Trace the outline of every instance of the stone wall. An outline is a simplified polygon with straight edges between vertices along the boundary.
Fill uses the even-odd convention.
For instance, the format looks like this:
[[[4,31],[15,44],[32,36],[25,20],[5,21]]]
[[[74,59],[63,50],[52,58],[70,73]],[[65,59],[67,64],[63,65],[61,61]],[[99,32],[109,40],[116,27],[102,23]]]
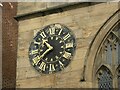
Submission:
[[[63,12],[51,14],[39,17],[37,17],[21,20],[19,21],[18,38],[18,42],[17,61],[17,75],[16,80],[17,88],[40,88],[45,87],[45,88],[49,87],[56,88],[91,88],[92,86],[92,82],[85,81],[81,81],[81,80],[83,77],[84,61],[86,57],[86,54],[88,50],[89,46],[95,35],[99,29],[110,16],[117,11],[118,7],[118,3],[108,2],[110,3],[83,3],[76,5],[78,6],[66,8],[65,11],[63,8]],[[29,61],[28,54],[28,49],[31,41],[37,31],[41,28],[52,23],[60,23],[65,25],[72,30],[76,37],[77,43],[76,53],[71,63],[69,64],[67,68],[66,68],[62,71],[54,74],[44,75],[36,71],[31,65]],[[28,11],[33,10],[33,11],[38,9],[38,8],[42,6],[39,4],[43,4],[37,2],[37,4],[33,3],[23,3],[18,4],[18,15],[21,13],[26,13],[26,10]],[[28,7],[26,6],[30,4],[36,6],[34,7],[29,8],[25,9],[24,11],[24,7]],[[42,5],[47,4],[49,3],[45,3]]]
[[[26,2],[26,5],[25,2],[20,2],[18,5],[18,13],[16,14],[20,15],[30,13],[44,10],[57,7],[60,7],[73,4],[76,3],[78,2],[48,2],[50,3],[42,2],[38,3],[40,2]]]

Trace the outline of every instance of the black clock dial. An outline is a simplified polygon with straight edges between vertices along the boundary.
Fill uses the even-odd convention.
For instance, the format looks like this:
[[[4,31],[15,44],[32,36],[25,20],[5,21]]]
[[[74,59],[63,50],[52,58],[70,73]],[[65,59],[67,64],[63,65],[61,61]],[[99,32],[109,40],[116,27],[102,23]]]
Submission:
[[[49,43],[53,48],[50,52],[46,53],[46,54],[43,58],[43,60],[47,63],[55,63],[58,59],[59,61],[60,56],[61,58],[64,53],[65,49],[65,44],[63,40],[60,36],[56,35],[52,35],[47,38],[47,43]],[[43,50],[39,53],[42,54],[46,51],[44,50],[47,50],[47,46],[45,45],[42,47],[41,45],[40,49]]]
[[[31,43],[30,47],[29,48],[29,56],[31,64],[35,67],[35,69],[45,74],[48,74],[60,71],[64,69],[66,67],[67,67],[71,60],[74,54],[76,46],[75,38],[73,34],[68,28],[63,25],[59,24],[52,24],[50,25],[49,25],[44,28],[38,32]]]

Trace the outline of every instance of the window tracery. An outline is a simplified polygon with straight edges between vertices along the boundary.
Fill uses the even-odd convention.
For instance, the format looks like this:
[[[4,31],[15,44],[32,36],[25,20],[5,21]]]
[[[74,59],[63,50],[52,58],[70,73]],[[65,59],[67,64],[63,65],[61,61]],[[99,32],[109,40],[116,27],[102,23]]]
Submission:
[[[120,65],[120,29],[116,28],[115,30],[111,31],[107,37],[104,41],[102,46],[101,47],[100,51],[97,57],[96,56],[96,60],[95,64],[96,64],[95,68],[96,68],[104,64],[108,66],[109,66],[112,71],[111,71],[107,68],[104,67],[104,68],[98,70],[97,72],[99,72],[98,75],[99,76],[98,79],[98,88],[101,90],[101,88],[104,88],[110,90],[108,89],[113,88],[114,84],[113,86],[113,78],[112,78],[113,73],[112,74],[109,72],[112,72],[116,71],[117,68],[115,68],[119,66],[117,65]],[[118,82],[114,81],[116,83],[118,83],[118,88],[120,88],[120,67],[118,70],[118,74],[117,76]],[[97,60],[99,60],[102,62],[98,63],[99,61],[97,63]],[[116,75],[113,76],[114,77],[116,77]]]

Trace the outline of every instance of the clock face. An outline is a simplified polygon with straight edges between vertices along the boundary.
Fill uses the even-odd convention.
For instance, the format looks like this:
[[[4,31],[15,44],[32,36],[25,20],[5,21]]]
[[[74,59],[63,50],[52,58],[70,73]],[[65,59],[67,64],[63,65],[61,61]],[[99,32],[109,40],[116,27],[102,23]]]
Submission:
[[[40,72],[45,73],[43,74],[48,74],[60,71],[64,69],[66,67],[67,67],[71,60],[74,54],[76,45],[75,42],[75,38],[73,34],[68,28],[63,25],[59,24],[52,24],[50,25],[49,25],[45,27],[37,33],[30,45],[29,50],[29,58],[31,63],[35,68],[37,70]]]

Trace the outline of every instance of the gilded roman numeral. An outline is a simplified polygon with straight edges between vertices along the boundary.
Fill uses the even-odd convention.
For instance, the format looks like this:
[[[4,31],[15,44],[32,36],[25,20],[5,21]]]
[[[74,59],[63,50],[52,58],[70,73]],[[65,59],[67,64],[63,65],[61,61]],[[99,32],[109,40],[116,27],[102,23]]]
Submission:
[[[34,59],[33,57],[33,63],[36,64],[37,64],[40,59],[39,55],[38,57],[37,55]]]
[[[71,53],[65,51],[64,55],[63,56],[64,58],[69,59],[71,57]]]
[[[73,42],[69,43],[67,43],[66,45],[66,49],[67,48],[73,47]]]
[[[54,64],[50,64],[49,68],[49,72],[55,71],[55,67]]]
[[[40,35],[43,37],[41,38],[45,38],[46,36],[44,32],[43,31]]]
[[[31,53],[29,54],[37,54],[38,53],[38,49],[34,50],[31,50]]]
[[[38,42],[37,43],[34,39],[34,44],[36,44],[40,45],[42,43]]]
[[[55,27],[51,27],[50,29],[49,27],[49,31],[51,35],[55,34]]]
[[[45,71],[46,65],[46,63],[44,62],[42,62],[39,67],[39,69]]]
[[[60,61],[59,60],[60,68],[63,69],[64,69],[64,64]]]
[[[69,32],[68,34],[63,37],[64,40],[67,40],[70,36]]]
[[[61,34],[62,30],[61,28],[58,34],[59,36]]]

